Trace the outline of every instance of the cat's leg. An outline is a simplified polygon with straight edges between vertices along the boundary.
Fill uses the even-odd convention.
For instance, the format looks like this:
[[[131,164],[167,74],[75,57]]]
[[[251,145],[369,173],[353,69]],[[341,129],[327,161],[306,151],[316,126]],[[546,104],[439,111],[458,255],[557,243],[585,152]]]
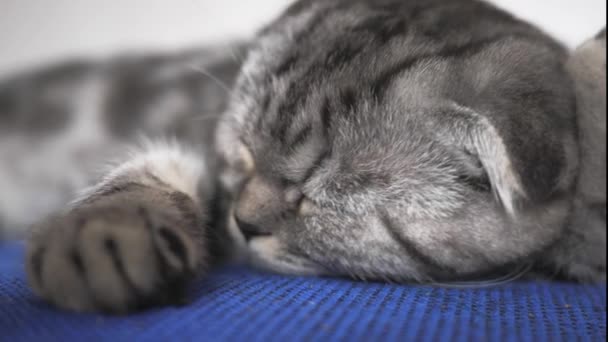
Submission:
[[[98,311],[124,313],[152,305],[170,304],[183,299],[183,292],[189,280],[204,271],[209,264],[206,232],[209,214],[206,209],[212,196],[212,182],[203,158],[185,151],[177,145],[157,144],[140,151],[108,174],[104,180],[88,191],[68,209],[44,221],[34,228],[27,250],[27,270],[29,281],[35,293],[56,306],[76,311]]]

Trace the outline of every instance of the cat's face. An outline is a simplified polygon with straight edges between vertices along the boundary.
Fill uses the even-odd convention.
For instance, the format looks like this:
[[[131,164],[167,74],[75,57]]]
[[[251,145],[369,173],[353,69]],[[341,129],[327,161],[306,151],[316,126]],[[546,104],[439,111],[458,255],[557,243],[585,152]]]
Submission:
[[[338,34],[339,28],[325,35],[321,29],[309,29],[316,16],[314,12],[288,16],[261,35],[251,50],[235,89],[230,107],[217,131],[217,146],[224,163],[220,178],[233,199],[230,215],[230,230],[256,264],[280,272],[304,274],[334,274],[398,280],[448,278],[485,271],[525,257],[556,237],[556,230],[543,228],[563,220],[566,204],[560,202],[546,210],[514,214],[516,202],[525,196],[522,181],[512,169],[503,142],[483,118],[470,110],[442,97],[438,89],[449,87],[456,88],[448,77],[454,66],[451,62],[429,62],[408,78],[390,80],[387,71],[401,56],[402,46],[378,48],[383,41],[376,36]],[[378,30],[378,34],[398,35],[397,31]],[[353,27],[346,25],[343,32],[350,32]]]

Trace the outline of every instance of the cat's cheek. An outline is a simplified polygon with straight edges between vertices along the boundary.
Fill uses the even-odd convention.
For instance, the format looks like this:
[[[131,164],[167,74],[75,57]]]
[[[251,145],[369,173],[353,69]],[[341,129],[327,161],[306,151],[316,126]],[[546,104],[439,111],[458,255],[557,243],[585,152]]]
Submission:
[[[271,271],[285,274],[315,276],[327,274],[327,272],[320,266],[299,256],[293,255],[286,251],[279,238],[275,236],[254,237],[248,244],[248,249],[249,259],[254,266]]]

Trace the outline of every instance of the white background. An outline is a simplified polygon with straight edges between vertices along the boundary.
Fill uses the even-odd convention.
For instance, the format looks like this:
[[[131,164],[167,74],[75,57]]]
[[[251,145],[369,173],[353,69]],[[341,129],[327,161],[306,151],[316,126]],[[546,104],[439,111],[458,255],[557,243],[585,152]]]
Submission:
[[[72,0],[0,0],[0,75],[15,72],[31,66],[79,56],[100,57],[131,50],[172,50],[205,43],[226,41],[232,38],[249,36],[259,27],[276,15],[289,4],[290,0]],[[606,0],[494,0],[494,2],[524,18],[531,20],[572,47],[592,35],[606,24]]]

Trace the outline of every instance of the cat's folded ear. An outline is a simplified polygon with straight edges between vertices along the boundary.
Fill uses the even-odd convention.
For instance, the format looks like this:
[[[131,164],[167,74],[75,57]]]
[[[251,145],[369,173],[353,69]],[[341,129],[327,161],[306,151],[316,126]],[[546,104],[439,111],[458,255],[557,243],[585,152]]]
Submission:
[[[477,116],[474,112],[469,112],[473,120],[468,122],[467,133],[464,143],[467,150],[477,157],[485,172],[495,194],[509,214],[515,214],[518,203],[528,198],[528,191],[526,191],[522,178],[522,174],[518,172],[511,160],[511,156],[503,140],[495,128],[488,121],[481,117]]]
[[[509,215],[516,216],[526,210],[535,208],[546,203],[562,197],[571,191],[576,175],[578,160],[578,149],[573,135],[565,134],[561,137],[535,136],[525,136],[526,132],[518,132],[510,127],[502,127],[494,123],[486,116],[480,114],[471,109],[454,105],[448,118],[444,117],[441,124],[444,136],[451,136],[450,140],[467,153],[470,157],[475,158],[485,174],[497,199]]]

